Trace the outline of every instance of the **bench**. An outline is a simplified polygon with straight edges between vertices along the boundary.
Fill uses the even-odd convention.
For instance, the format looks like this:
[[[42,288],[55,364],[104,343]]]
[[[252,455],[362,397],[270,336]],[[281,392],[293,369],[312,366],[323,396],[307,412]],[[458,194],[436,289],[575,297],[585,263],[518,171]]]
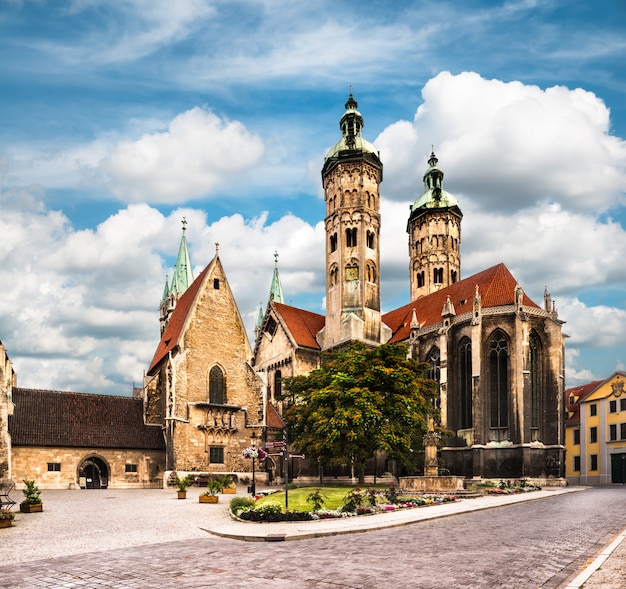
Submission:
[[[10,479],[0,479],[0,509],[6,510],[10,510],[17,502],[10,497],[11,492],[15,487],[15,482]]]

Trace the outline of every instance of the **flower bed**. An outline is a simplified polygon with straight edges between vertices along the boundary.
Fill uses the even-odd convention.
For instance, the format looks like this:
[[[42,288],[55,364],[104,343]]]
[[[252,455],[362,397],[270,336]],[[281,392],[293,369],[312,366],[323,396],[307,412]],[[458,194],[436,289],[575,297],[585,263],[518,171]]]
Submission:
[[[529,481],[523,480],[518,484],[514,484],[510,481],[503,480],[498,483],[497,486],[485,486],[485,493],[496,495],[504,495],[524,493],[541,490],[540,486],[536,485]]]
[[[437,495],[406,498],[401,498],[395,503],[381,503],[371,500],[369,504],[361,505],[354,505],[354,493],[348,495],[347,505],[334,510],[326,509],[318,509],[314,511],[295,511],[283,512],[281,504],[270,502],[255,507],[250,499],[244,504],[240,498],[236,503],[231,502],[231,512],[238,518],[246,521],[263,522],[296,521],[305,521],[329,519],[336,519],[366,515],[371,515],[446,503],[456,501],[456,496],[446,495]]]

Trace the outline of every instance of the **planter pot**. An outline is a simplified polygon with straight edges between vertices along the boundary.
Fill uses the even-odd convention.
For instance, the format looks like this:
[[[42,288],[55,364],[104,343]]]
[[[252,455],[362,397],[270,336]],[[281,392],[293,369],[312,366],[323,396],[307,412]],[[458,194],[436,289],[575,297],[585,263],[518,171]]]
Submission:
[[[186,491],[177,491],[178,499],[186,499]]]
[[[1,520],[0,521],[0,528],[11,527],[12,527],[12,520],[8,519],[3,519]]]
[[[236,494],[237,489],[234,487],[227,487],[222,490],[223,495],[224,494]]]
[[[210,503],[217,504],[219,500],[219,498],[216,494],[215,496],[211,495],[200,495],[199,498],[199,502],[202,503]]]
[[[20,504],[20,512],[25,513],[29,513],[42,512],[43,510],[43,503],[35,504],[29,504],[24,502]]]

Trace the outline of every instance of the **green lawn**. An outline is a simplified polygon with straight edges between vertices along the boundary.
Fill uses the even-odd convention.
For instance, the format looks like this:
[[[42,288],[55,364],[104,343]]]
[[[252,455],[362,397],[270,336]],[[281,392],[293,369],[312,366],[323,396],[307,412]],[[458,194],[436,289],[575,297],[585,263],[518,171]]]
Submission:
[[[346,494],[356,487],[346,486],[314,486],[289,489],[288,493],[289,511],[311,511],[312,505],[305,500],[309,495],[319,489],[324,499],[323,509],[329,509],[333,510],[343,506],[343,500]],[[266,503],[278,503],[285,509],[285,492],[281,491],[261,498],[257,500],[256,505],[262,505]],[[383,489],[386,487],[377,485],[373,488]],[[361,487],[362,491],[365,488]]]

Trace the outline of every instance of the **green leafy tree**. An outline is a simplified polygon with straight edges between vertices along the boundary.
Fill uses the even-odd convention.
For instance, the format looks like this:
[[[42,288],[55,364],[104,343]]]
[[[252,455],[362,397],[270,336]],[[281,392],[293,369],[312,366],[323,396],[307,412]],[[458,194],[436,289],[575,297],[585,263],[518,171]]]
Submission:
[[[390,344],[372,348],[359,344],[355,344],[345,350],[330,352],[323,356],[321,367],[307,374],[285,379],[284,387],[293,402],[284,414],[295,446],[309,455],[318,456],[326,464],[339,464],[354,463],[358,469],[360,484],[363,482],[365,461],[377,451],[384,451],[392,458],[400,460],[404,464],[414,466],[416,453],[421,452],[423,435],[427,431],[428,415],[433,415],[437,384],[424,378],[427,366],[407,357],[407,344]]]

